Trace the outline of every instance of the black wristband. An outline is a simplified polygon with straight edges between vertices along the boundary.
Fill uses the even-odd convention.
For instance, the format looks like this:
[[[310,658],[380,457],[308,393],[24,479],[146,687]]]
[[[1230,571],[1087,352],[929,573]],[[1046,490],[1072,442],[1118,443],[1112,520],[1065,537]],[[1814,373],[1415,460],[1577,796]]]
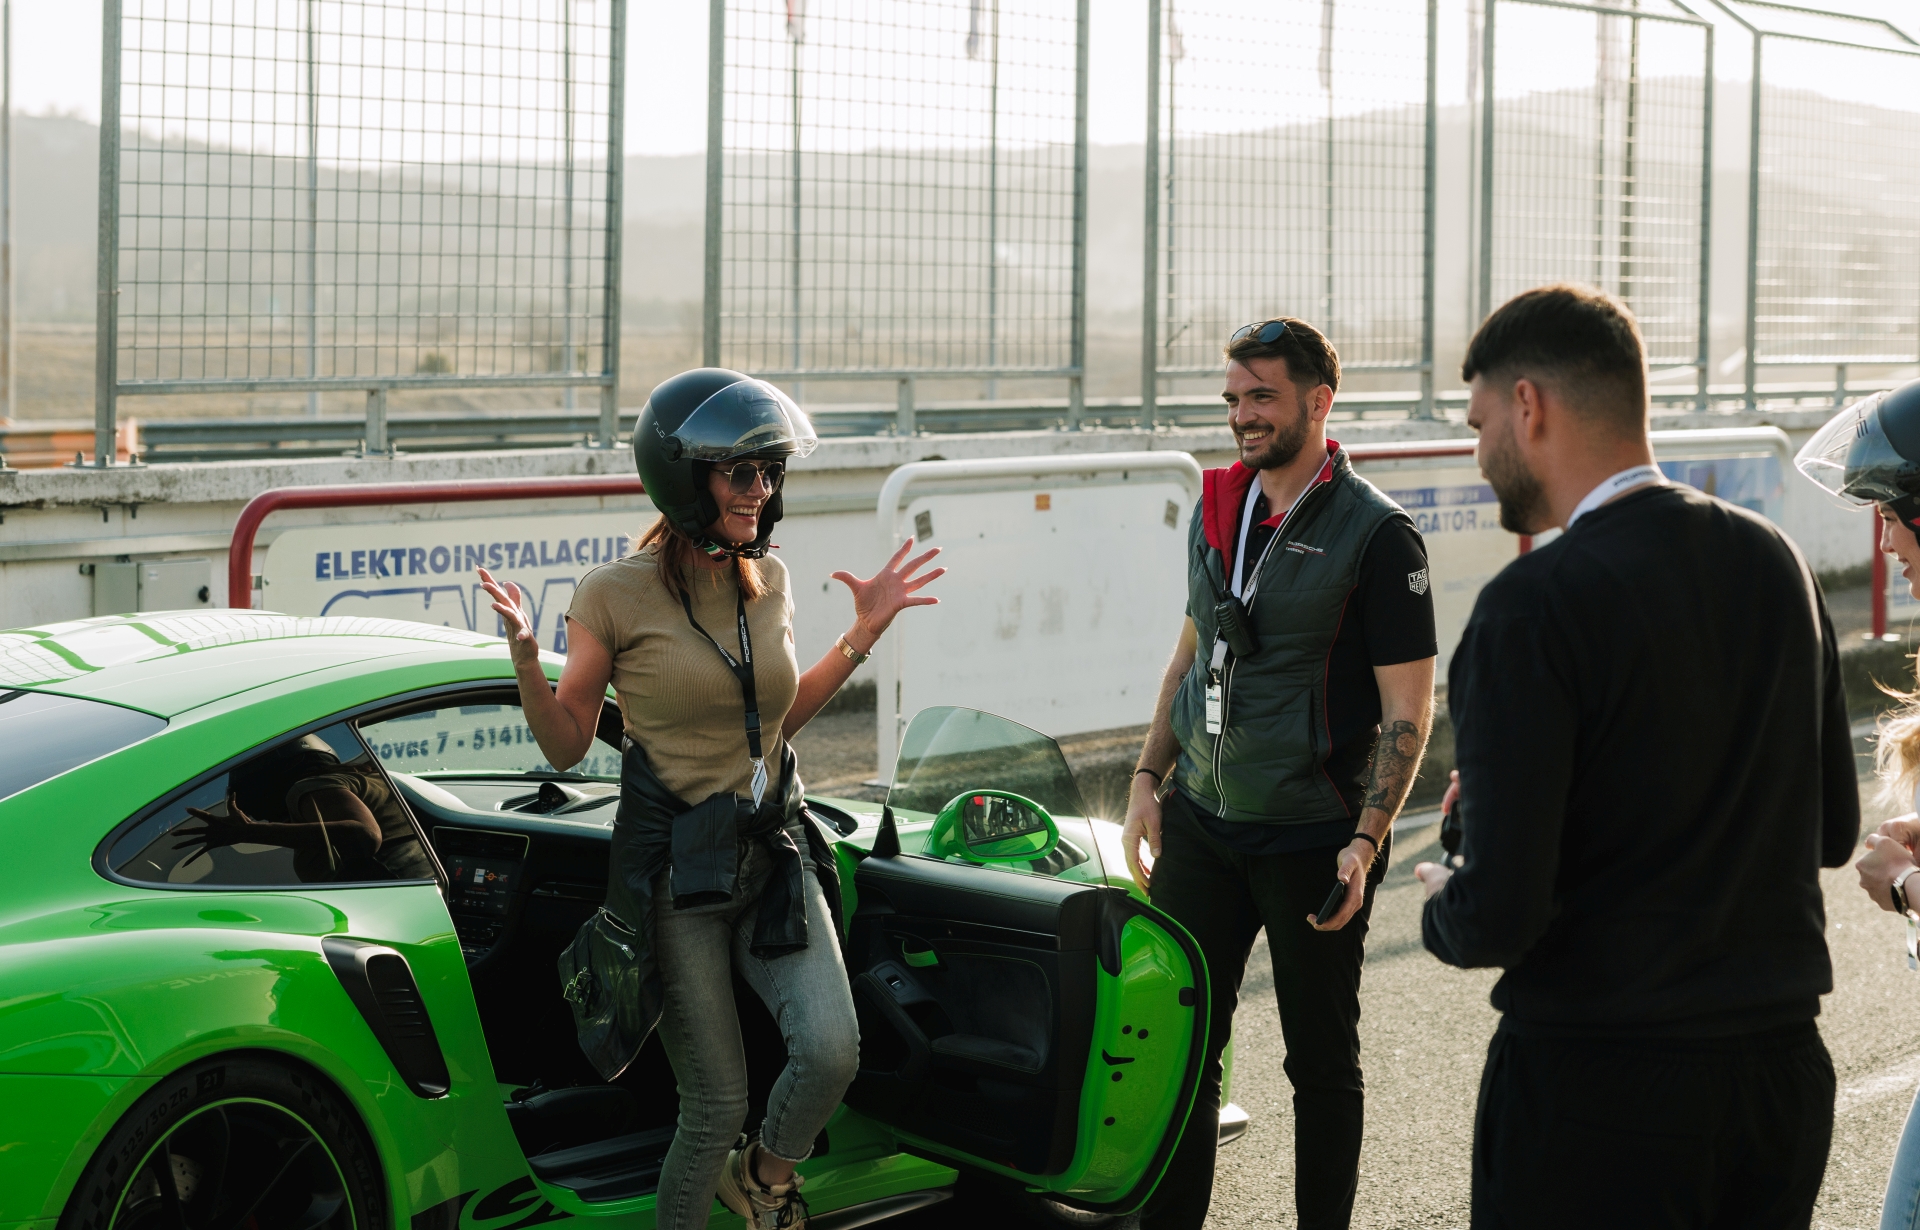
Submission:
[[[1350,842],[1355,839],[1364,840],[1373,846],[1376,856],[1380,851],[1380,842],[1364,831],[1355,831],[1350,838]]]
[[[1154,778],[1157,787],[1164,784],[1164,780],[1163,775],[1149,768],[1143,766],[1135,768],[1135,776],[1144,773]]]

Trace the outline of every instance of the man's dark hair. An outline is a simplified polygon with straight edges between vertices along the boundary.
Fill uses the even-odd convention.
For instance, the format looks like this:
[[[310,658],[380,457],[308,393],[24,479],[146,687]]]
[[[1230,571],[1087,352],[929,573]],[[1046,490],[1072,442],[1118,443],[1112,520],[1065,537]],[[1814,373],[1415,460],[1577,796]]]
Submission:
[[[1237,341],[1230,342],[1223,350],[1229,362],[1278,358],[1286,362],[1289,379],[1310,389],[1323,383],[1337,393],[1340,380],[1340,365],[1337,353],[1326,337],[1312,325],[1293,317],[1273,318],[1287,325],[1286,331],[1270,343],[1258,341],[1259,329]]]
[[[1477,376],[1524,378],[1551,385],[1574,409],[1626,432],[1643,431],[1647,412],[1646,358],[1643,340],[1634,316],[1624,302],[1596,288],[1564,283],[1530,289],[1505,302],[1482,323],[1469,344],[1462,367],[1462,378],[1470,382]]]

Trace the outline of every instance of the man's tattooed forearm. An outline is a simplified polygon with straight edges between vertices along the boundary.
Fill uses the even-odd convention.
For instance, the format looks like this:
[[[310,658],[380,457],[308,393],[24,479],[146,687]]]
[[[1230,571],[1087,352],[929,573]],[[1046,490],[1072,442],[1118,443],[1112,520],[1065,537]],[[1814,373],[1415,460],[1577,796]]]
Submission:
[[[1424,749],[1424,739],[1416,723],[1406,720],[1397,720],[1382,728],[1372,754],[1364,805],[1367,809],[1378,809],[1391,816],[1395,815],[1410,789]]]

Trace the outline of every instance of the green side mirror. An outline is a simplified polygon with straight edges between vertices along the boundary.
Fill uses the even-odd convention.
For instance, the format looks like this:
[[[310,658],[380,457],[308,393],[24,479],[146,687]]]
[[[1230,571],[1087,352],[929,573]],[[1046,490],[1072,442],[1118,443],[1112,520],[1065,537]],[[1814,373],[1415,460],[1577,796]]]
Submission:
[[[1025,862],[1047,856],[1059,843],[1059,832],[1050,814],[1036,802],[1011,792],[998,790],[974,790],[956,796],[939,812],[929,839],[929,852],[941,857],[957,856],[976,863]]]

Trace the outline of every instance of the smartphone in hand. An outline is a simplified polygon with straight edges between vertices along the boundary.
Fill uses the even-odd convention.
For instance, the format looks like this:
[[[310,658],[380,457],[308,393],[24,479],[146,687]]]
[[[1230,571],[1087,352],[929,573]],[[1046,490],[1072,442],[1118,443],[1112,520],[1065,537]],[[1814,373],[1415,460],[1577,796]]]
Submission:
[[[1336,879],[1327,899],[1315,916],[1318,923],[1324,925],[1338,914],[1345,901],[1348,890],[1348,885]]]

